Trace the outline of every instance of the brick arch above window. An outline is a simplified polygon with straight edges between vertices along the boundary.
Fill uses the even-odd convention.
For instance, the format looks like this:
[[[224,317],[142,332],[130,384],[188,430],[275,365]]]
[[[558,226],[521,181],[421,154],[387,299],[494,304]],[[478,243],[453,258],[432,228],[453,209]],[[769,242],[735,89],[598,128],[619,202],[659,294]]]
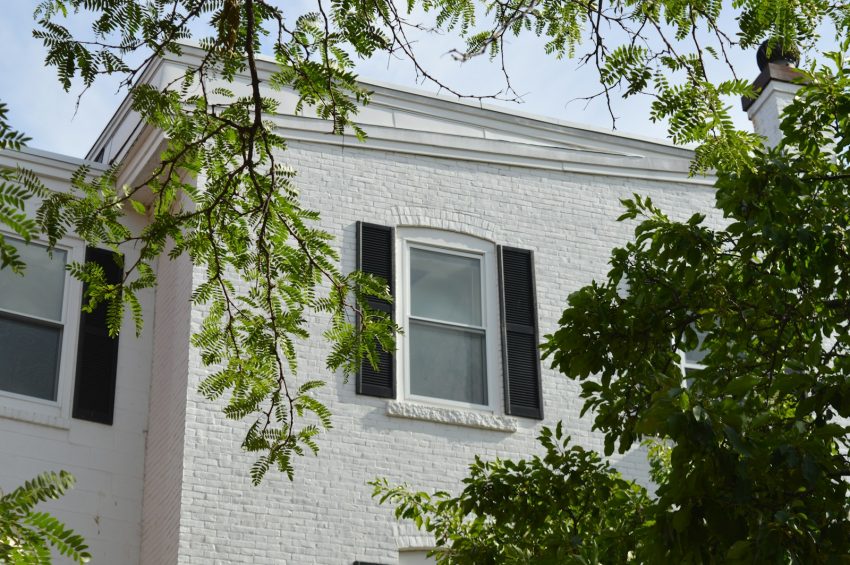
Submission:
[[[448,209],[441,209],[423,206],[400,206],[394,208],[393,211],[399,227],[423,227],[455,232],[472,236],[496,243],[498,230],[496,224],[472,213]]]

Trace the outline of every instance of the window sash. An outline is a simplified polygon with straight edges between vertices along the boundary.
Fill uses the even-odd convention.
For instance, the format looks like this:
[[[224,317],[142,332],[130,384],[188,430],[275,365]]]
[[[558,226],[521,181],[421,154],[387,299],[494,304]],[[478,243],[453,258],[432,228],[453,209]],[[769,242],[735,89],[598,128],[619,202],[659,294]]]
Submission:
[[[499,318],[492,310],[489,300],[496,296],[497,289],[493,286],[496,280],[495,265],[495,247],[490,251],[491,244],[468,236],[424,228],[410,228],[407,233],[401,232],[400,237],[404,244],[399,246],[402,256],[404,292],[399,302],[401,315],[407,329],[413,321],[448,329],[474,332],[483,337],[483,370],[482,379],[485,384],[486,398],[483,404],[466,402],[413,394],[411,378],[411,345],[409,331],[405,332],[402,351],[404,388],[402,398],[437,405],[478,410],[496,410],[495,401],[498,394],[494,380],[493,370],[496,366],[497,345],[492,341],[498,338],[498,332],[490,325]],[[412,295],[410,249],[417,249],[471,258],[478,261],[481,308],[481,325],[472,325],[411,315]],[[459,245],[454,246],[455,237]]]
[[[487,323],[486,316],[485,283],[484,263],[482,254],[466,252],[456,249],[411,242],[407,242],[408,256],[405,267],[408,280],[406,285],[407,297],[407,316],[422,320],[430,320],[447,324],[456,324],[460,326],[485,328]],[[478,283],[479,311],[481,324],[477,325],[418,315],[412,314],[413,294],[412,282],[410,279],[412,268],[411,250],[418,250],[451,256],[467,258],[477,261],[478,271]]]
[[[409,315],[408,318],[409,320],[432,325],[450,327],[459,329],[474,330],[484,333],[486,332],[486,328],[484,325],[478,326],[429,318],[419,316]]]
[[[68,285],[67,267],[69,256],[69,252],[58,245],[52,252],[47,246],[35,241],[28,243],[18,237],[5,236],[6,241],[16,247],[27,266],[23,276],[7,271],[0,272],[0,311],[6,311],[33,318],[50,320],[60,323],[64,321],[64,313],[65,291]]]
[[[436,323],[420,322],[413,319],[407,329],[410,336],[410,369],[409,386],[411,395],[443,402],[461,403],[471,406],[487,406],[490,393],[487,370],[487,353],[486,334],[483,330],[463,328]],[[439,347],[441,354],[439,358],[433,360],[427,347]],[[418,355],[420,363],[413,365]],[[427,358],[423,360],[423,352]]]
[[[55,349],[52,353],[55,357],[54,365],[50,379],[52,383],[49,397],[23,393],[0,386],[0,391],[5,395],[9,395],[18,398],[30,400],[45,403],[54,404],[58,402],[59,398],[63,348],[64,338],[64,328],[62,324],[34,319],[23,316],[10,315],[0,312],[0,320],[6,320],[17,321],[30,326],[49,328],[56,331],[55,342]],[[18,379],[12,380],[10,377],[10,382],[20,382]]]
[[[56,328],[60,331],[55,401],[16,393],[0,389],[0,400],[3,411],[10,407],[20,418],[41,422],[43,417],[65,419],[70,418],[71,403],[70,398],[76,358],[76,347],[78,328],[71,315],[79,312],[82,306],[81,302],[82,284],[65,269],[62,290],[60,320],[49,319],[4,308],[0,309],[0,316],[48,327]],[[85,243],[75,237],[66,237],[55,245],[54,249],[65,253],[65,265],[85,261]],[[3,231],[3,235],[9,240],[22,241],[17,235]],[[34,238],[33,243],[47,248],[47,242],[40,238]]]

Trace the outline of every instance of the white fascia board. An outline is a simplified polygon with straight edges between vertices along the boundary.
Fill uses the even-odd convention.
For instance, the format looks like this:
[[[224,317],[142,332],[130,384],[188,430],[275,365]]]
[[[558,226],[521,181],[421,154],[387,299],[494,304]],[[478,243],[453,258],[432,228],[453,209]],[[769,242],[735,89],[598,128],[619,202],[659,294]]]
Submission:
[[[693,150],[674,145],[669,142],[544,117],[511,109],[469,101],[375,81],[360,80],[361,85],[372,91],[371,103],[365,108],[380,108],[411,112],[426,116],[439,117],[461,124],[479,127],[488,127],[515,134],[522,134],[541,139],[560,146],[580,146],[608,153],[667,156],[690,161],[693,157]],[[184,45],[180,56],[166,54],[164,60],[183,66],[200,64],[205,51],[194,45]],[[261,55],[256,58],[260,79],[264,83],[278,68],[273,58]],[[247,83],[250,78],[246,75],[239,78]]]
[[[331,125],[326,121],[315,118],[280,114],[274,117],[282,132],[291,139],[337,145],[387,150],[465,160],[623,177],[711,185],[714,179],[690,177],[687,172],[694,151],[669,144],[538,117],[472,102],[455,100],[402,88],[364,81],[364,86],[374,90],[371,104],[365,108],[386,111],[392,116],[392,127],[369,124],[362,125],[370,136],[366,144],[359,143],[354,136],[335,136],[327,134]],[[184,45],[180,56],[171,54],[151,62],[139,81],[158,85],[166,74],[201,62],[205,52],[197,46]],[[448,124],[455,123],[475,136],[397,128],[398,115],[438,116]],[[92,156],[120,130],[127,132],[130,128],[120,126],[125,120],[138,119],[126,98],[92,149]],[[147,127],[136,123],[128,139],[111,141],[123,145],[114,158],[125,158]],[[260,57],[257,62],[261,80],[266,80],[278,68],[272,58]],[[498,139],[500,133],[509,139],[521,138],[517,142]]]
[[[124,157],[134,142],[133,138],[140,134],[141,124],[141,118],[132,109],[132,98],[127,94],[86,155],[86,159],[94,159],[102,148],[112,142],[118,142],[122,144],[118,151],[112,157],[119,160]],[[150,60],[136,81],[136,84],[156,84],[167,60],[160,58]],[[114,139],[121,129],[129,130],[129,134],[125,135],[124,139],[118,140]]]
[[[646,155],[650,153],[688,160],[693,159],[693,151],[667,142],[555,119],[520,111],[487,104],[474,104],[468,101],[453,99],[420,91],[368,81],[360,81],[374,92],[369,107],[384,107],[451,119],[464,124],[469,124],[547,141],[551,144],[594,150],[605,153]]]
[[[506,141],[468,137],[428,132],[419,132],[376,126],[366,127],[368,138],[362,143],[353,135],[337,135],[330,132],[330,123],[319,119],[276,116],[274,120],[283,136],[290,140],[371,150],[386,151],[468,161],[588,174],[712,186],[714,182],[712,177],[689,177],[688,164],[684,160],[603,154],[574,149],[518,144]]]
[[[14,168],[19,166],[32,171],[39,177],[68,182],[73,174],[82,166],[88,166],[94,175],[107,171],[107,167],[99,163],[34,148],[24,147],[20,151],[6,150],[0,151],[0,167],[9,167]]]

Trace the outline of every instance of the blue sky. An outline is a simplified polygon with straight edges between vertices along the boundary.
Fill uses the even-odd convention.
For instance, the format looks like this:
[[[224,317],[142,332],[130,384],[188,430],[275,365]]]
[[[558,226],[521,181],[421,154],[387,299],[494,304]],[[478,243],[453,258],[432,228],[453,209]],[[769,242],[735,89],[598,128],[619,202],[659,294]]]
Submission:
[[[0,99],[9,105],[12,124],[32,137],[30,146],[82,157],[126,94],[117,90],[117,81],[102,78],[82,96],[78,108],[76,102],[82,88],[78,85],[66,94],[57,81],[55,70],[44,66],[44,50],[40,42],[30,36],[33,26],[32,14],[37,0],[17,0],[3,3],[4,12],[0,22],[0,47],[4,54],[0,62]],[[514,88],[523,95],[524,103],[490,102],[517,108],[523,111],[578,123],[610,128],[611,120],[601,99],[588,104],[576,99],[593,93],[598,87],[593,68],[579,68],[576,61],[558,60],[544,53],[542,41],[529,37],[509,42],[506,61]],[[422,37],[417,46],[421,63],[444,82],[465,93],[484,94],[495,92],[504,87],[499,66],[483,57],[461,65],[446,53],[453,48],[462,46],[456,38],[445,36]],[[430,83],[417,83],[415,71],[409,61],[397,60],[382,55],[357,65],[361,77],[437,92],[437,87]],[[615,102],[614,109],[619,118],[617,127],[620,131],[660,138],[665,136],[664,124],[653,124],[649,118],[649,100],[644,97]],[[741,78],[754,78],[758,74],[754,53],[734,52],[733,60]],[[739,127],[748,127],[748,122],[737,101],[730,100]]]

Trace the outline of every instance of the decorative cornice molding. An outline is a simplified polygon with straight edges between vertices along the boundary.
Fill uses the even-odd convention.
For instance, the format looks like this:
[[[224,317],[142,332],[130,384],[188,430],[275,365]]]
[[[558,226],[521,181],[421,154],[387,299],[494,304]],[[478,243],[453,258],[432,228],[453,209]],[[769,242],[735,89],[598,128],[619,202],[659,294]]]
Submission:
[[[362,81],[373,92],[372,103],[364,109],[364,127],[370,138],[363,144],[352,135],[331,135],[327,121],[302,115],[279,114],[273,117],[283,135],[290,140],[365,149],[584,174],[696,185],[713,185],[713,179],[691,177],[688,172],[693,151],[662,142],[526,114],[518,111],[459,100],[375,82]],[[123,158],[129,152],[143,128],[124,122],[135,117],[128,98],[121,105],[89,153],[95,156],[108,142],[120,144],[123,149],[111,157]],[[155,84],[166,79],[185,66],[199,63],[204,53],[198,46],[185,45],[180,56],[170,54],[149,64],[140,79]],[[277,69],[273,59],[261,57],[258,61],[261,80],[266,80]],[[417,128],[416,124],[430,119],[433,129]],[[122,131],[129,137],[123,140],[111,140]],[[371,119],[365,117],[371,111]]]

